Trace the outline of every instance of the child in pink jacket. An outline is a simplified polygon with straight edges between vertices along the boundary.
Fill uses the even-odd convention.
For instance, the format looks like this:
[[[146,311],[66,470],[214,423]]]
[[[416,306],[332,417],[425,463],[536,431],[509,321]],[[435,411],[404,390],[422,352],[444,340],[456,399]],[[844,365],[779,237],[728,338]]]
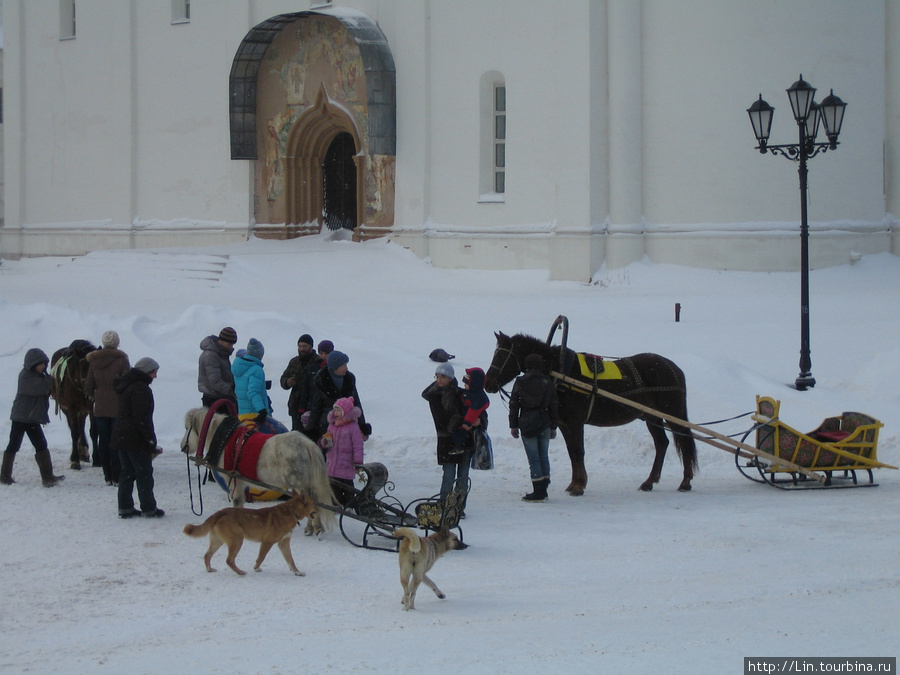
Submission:
[[[326,459],[327,470],[337,497],[343,505],[353,496],[353,480],[355,476],[355,467],[364,462],[364,440],[358,422],[362,410],[355,406],[353,398],[348,397],[337,400],[327,416],[329,430],[323,438],[323,445],[330,446],[327,450]],[[346,485],[348,489],[343,490],[341,484]]]

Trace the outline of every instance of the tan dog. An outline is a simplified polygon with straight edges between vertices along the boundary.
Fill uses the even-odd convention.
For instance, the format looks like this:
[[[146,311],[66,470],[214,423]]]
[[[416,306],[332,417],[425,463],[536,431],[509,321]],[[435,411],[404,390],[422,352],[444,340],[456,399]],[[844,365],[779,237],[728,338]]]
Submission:
[[[455,534],[446,530],[439,531],[427,537],[420,537],[410,528],[398,528],[393,532],[393,536],[402,539],[399,548],[399,557],[400,579],[404,591],[402,601],[404,610],[415,609],[414,602],[418,587],[423,582],[434,591],[438,598],[442,599],[446,597],[427,575],[438,558],[449,551],[466,549],[468,545],[460,541]]]
[[[204,560],[208,572],[215,572],[210,563],[212,557],[223,544],[228,546],[227,565],[239,575],[246,573],[236,566],[235,558],[245,539],[261,543],[254,570],[259,572],[261,564],[272,547],[277,544],[292,572],[300,577],[306,575],[295,566],[290,547],[291,534],[300,519],[316,516],[317,509],[314,501],[303,493],[292,492],[291,499],[275,506],[257,509],[239,508],[225,508],[212,515],[201,525],[187,524],[183,530],[186,535],[199,538],[208,534],[210,542]]]

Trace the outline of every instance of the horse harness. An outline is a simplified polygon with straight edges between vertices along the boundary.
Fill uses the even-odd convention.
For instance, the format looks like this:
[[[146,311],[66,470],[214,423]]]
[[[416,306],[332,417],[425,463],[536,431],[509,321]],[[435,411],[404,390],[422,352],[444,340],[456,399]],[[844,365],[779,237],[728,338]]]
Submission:
[[[224,471],[235,471],[242,476],[254,481],[258,481],[257,464],[263,444],[273,435],[263,433],[254,428],[246,426],[239,418],[229,416],[219,425],[210,442],[204,461],[213,466],[217,466],[224,451],[224,461],[222,467]]]
[[[641,374],[630,357],[626,357],[604,362],[603,357],[597,355],[577,353],[577,359],[581,366],[578,378],[561,372],[551,371],[550,376],[555,382],[558,390],[562,389],[590,396],[590,402],[585,417],[585,423],[589,422],[597,395],[601,395],[599,384],[600,380],[617,381],[635,386],[625,391],[619,392],[619,396],[630,399],[639,394],[669,391],[685,391],[683,386],[646,386]],[[569,367],[560,369],[570,370],[574,360],[569,358]]]

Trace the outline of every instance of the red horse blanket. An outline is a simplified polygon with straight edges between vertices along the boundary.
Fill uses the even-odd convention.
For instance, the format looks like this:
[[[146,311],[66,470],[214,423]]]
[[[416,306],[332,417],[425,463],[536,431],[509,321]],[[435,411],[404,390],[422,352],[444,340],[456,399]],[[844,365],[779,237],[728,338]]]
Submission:
[[[263,445],[272,435],[254,431],[247,433],[246,427],[240,426],[226,444],[223,468],[229,471],[237,471],[240,475],[252,480],[259,480],[257,472],[257,464]]]

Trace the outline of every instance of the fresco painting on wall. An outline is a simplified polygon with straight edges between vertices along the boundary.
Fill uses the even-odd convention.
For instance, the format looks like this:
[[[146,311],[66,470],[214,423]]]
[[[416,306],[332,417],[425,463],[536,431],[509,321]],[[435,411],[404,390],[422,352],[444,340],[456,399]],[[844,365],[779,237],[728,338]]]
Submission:
[[[263,163],[257,167],[256,185],[265,195],[265,202],[257,198],[256,203],[264,212],[255,214],[258,222],[287,223],[285,168],[288,138],[295,122],[314,102],[316,92],[323,86],[331,99],[354,117],[364,148],[368,147],[366,136],[366,103],[364,70],[359,48],[343,24],[333,18],[318,16],[298,20],[274,39],[264,58],[265,68],[260,69],[258,102]]]

